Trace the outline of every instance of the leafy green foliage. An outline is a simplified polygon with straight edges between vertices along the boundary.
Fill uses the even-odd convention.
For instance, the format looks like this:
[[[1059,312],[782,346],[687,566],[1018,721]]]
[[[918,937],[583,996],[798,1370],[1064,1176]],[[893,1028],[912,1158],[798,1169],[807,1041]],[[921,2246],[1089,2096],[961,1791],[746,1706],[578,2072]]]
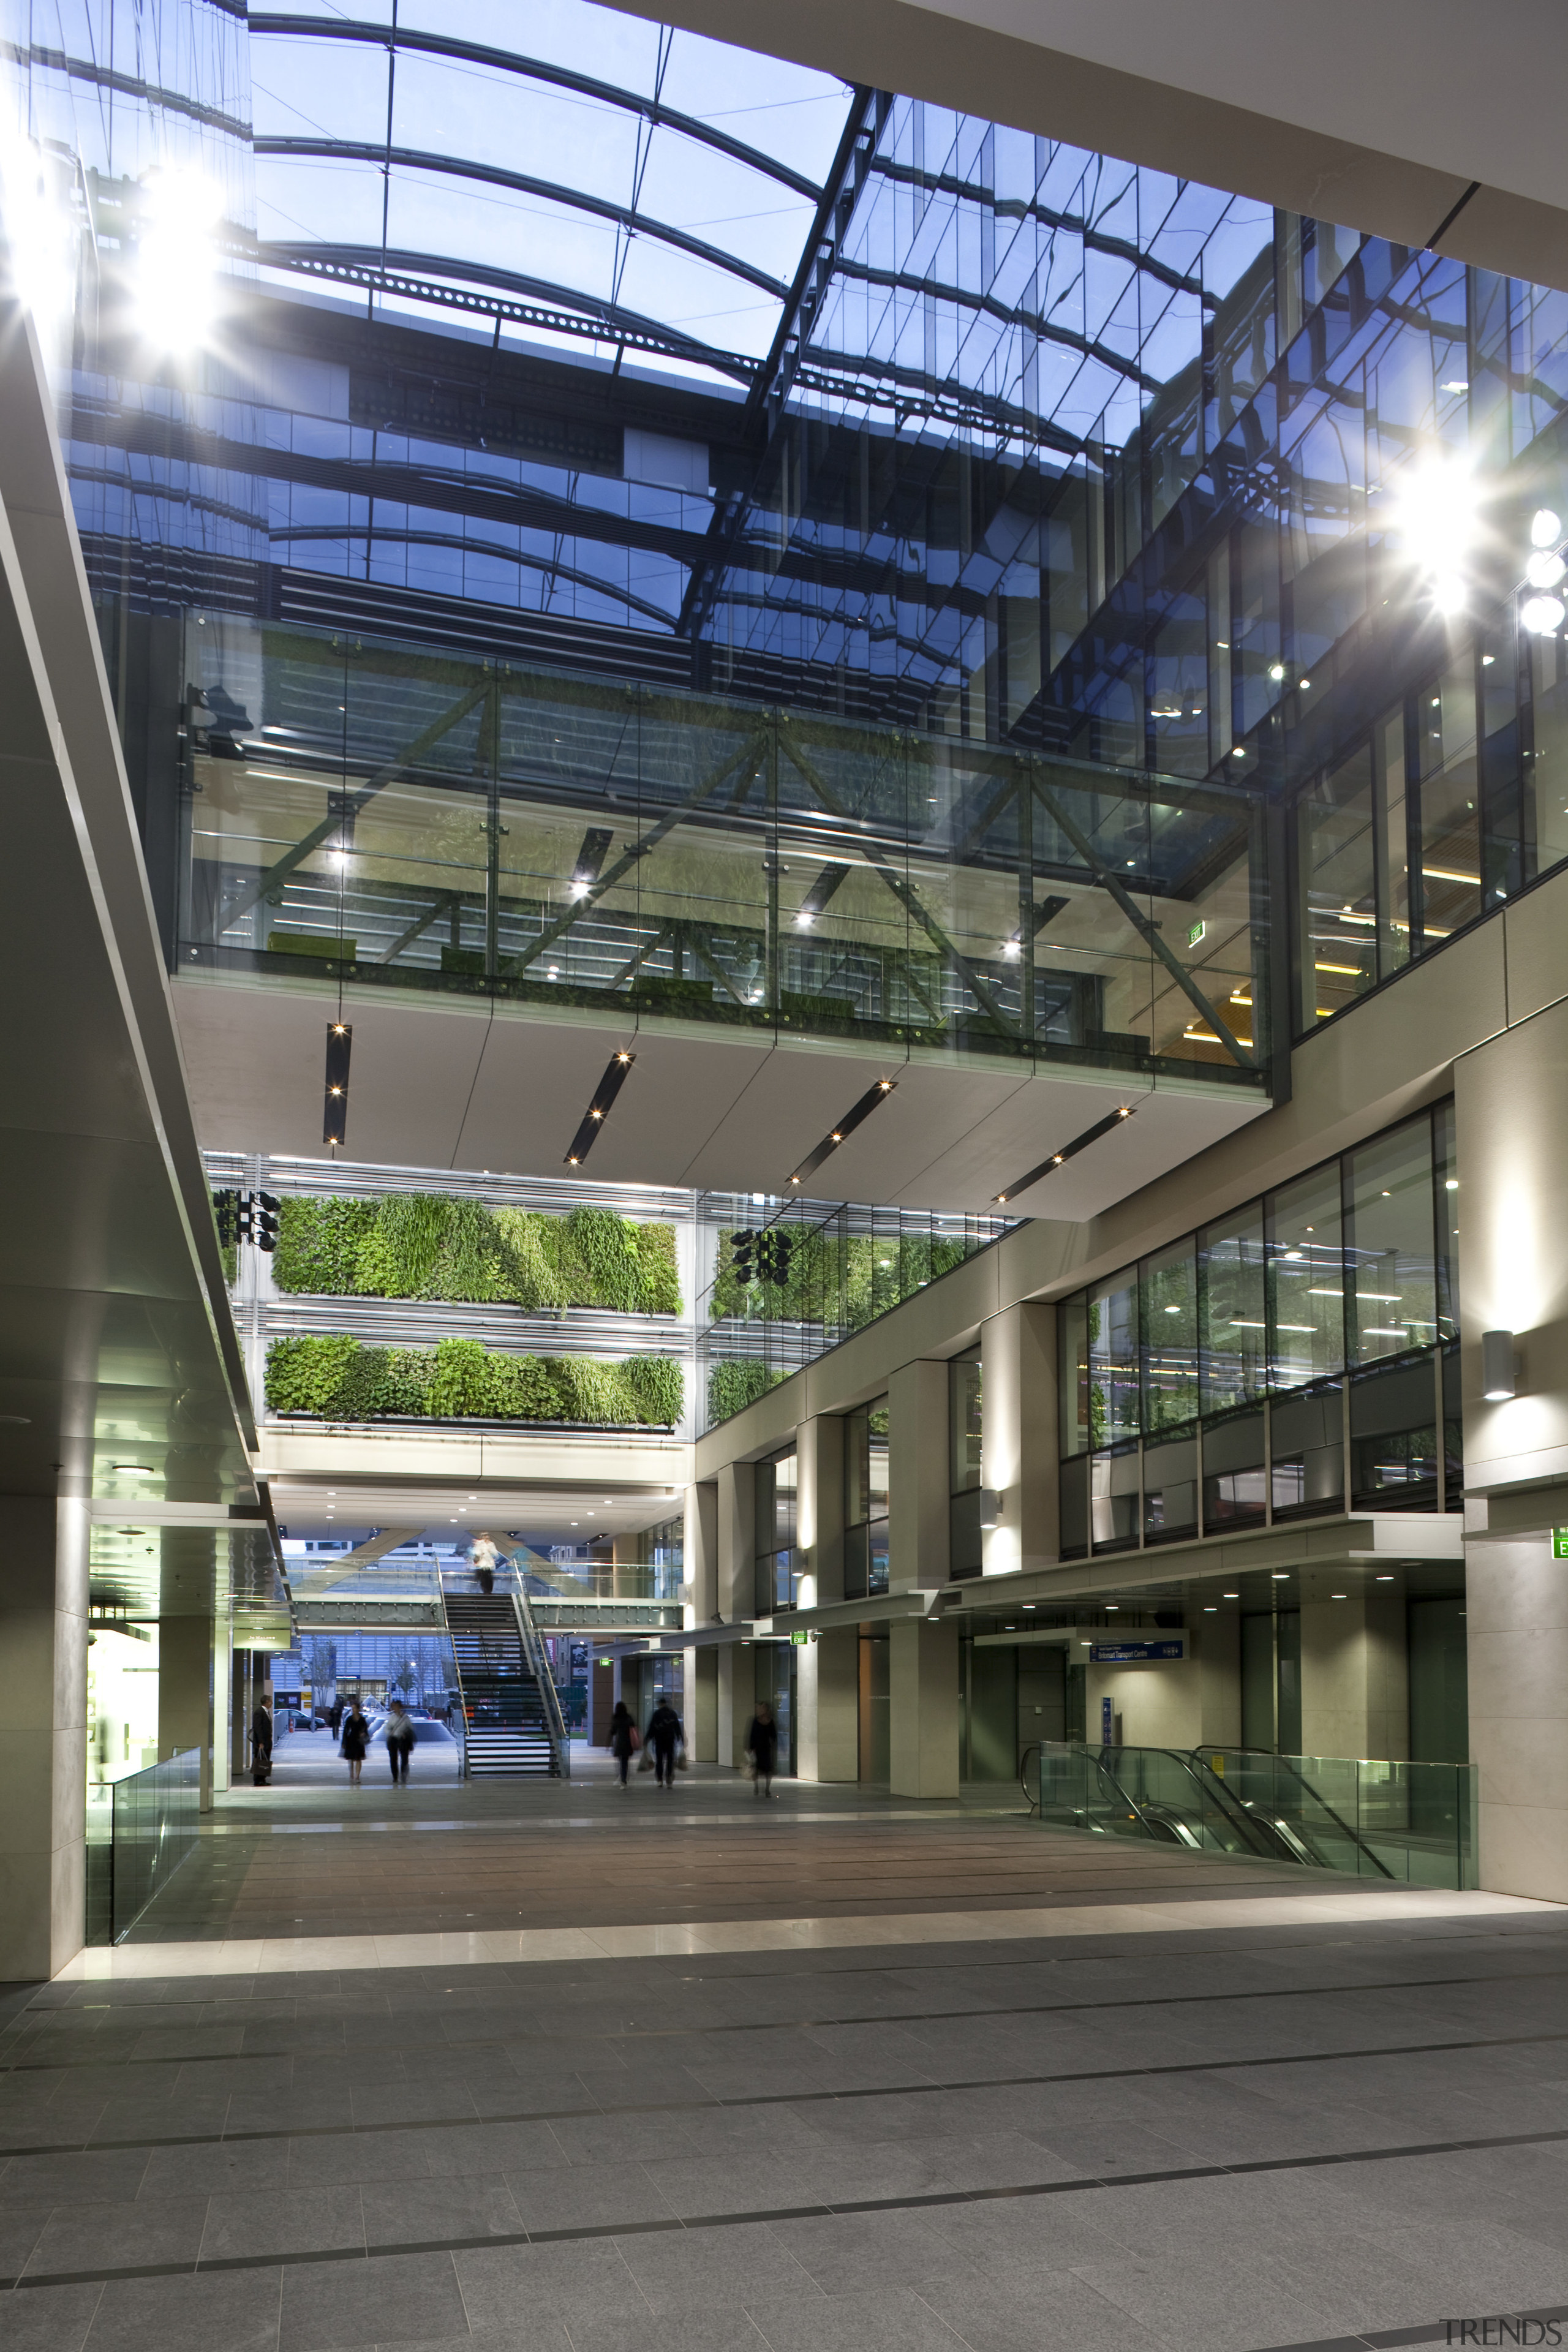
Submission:
[[[375,1202],[341,1197],[315,1200],[286,1196],[279,1202],[278,1242],[273,1263],[274,1281],[282,1291],[351,1296],[358,1287],[357,1275],[361,1247],[377,1216]]]
[[[710,1423],[714,1425],[731,1417],[790,1376],[787,1371],[772,1369],[759,1360],[724,1360],[713,1364],[710,1371],[708,1400]]]
[[[338,1421],[423,1417],[445,1421],[473,1419],[621,1425],[672,1425],[683,1411],[684,1380],[680,1364],[664,1359],[637,1358],[616,1364],[583,1357],[545,1359],[487,1349],[478,1341],[455,1338],[440,1340],[434,1350],[367,1347],[345,1336],[279,1339],[268,1350],[266,1395],[270,1411]]]
[[[969,1249],[962,1237],[846,1235],[827,1230],[785,1225],[793,1244],[788,1278],[782,1284],[762,1278],[743,1286],[735,1276],[728,1231],[720,1234],[720,1268],[712,1297],[712,1319],[729,1317],[748,1320],[778,1319],[859,1328],[965,1260]]]
[[[532,1310],[584,1306],[636,1313],[679,1313],[680,1306],[674,1230],[667,1224],[637,1223],[584,1204],[562,1216],[507,1207],[493,1212],[477,1200],[430,1193],[408,1193],[370,1201],[284,1198],[273,1278],[281,1291],[516,1305]]]

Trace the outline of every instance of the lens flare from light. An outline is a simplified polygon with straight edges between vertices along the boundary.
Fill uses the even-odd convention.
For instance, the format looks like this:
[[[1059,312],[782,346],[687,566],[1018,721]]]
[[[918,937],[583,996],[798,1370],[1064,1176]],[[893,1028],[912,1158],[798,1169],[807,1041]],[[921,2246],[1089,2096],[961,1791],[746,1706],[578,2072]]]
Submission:
[[[172,353],[191,350],[205,338],[216,311],[217,267],[216,234],[222,213],[221,193],[205,174],[186,165],[162,165],[142,182],[135,266],[135,307],[138,328],[149,341]]]
[[[1565,614],[1564,604],[1560,598],[1551,595],[1535,595],[1527,600],[1521,610],[1521,623],[1528,633],[1543,635],[1554,634],[1562,627]]]
[[[1433,455],[1417,461],[1397,485],[1390,520],[1406,559],[1422,576],[1435,609],[1446,617],[1463,611],[1468,598],[1465,565],[1478,538],[1478,488],[1467,462],[1452,457]]]
[[[1531,545],[1539,549],[1552,549],[1562,536],[1562,525],[1559,516],[1552,510],[1543,509],[1536,511],[1532,518],[1531,528]]]
[[[13,289],[33,318],[47,363],[68,365],[69,322],[74,310],[79,263],[79,225],[73,212],[71,186],[58,157],[47,153],[34,138],[0,141],[0,184],[3,188]]]

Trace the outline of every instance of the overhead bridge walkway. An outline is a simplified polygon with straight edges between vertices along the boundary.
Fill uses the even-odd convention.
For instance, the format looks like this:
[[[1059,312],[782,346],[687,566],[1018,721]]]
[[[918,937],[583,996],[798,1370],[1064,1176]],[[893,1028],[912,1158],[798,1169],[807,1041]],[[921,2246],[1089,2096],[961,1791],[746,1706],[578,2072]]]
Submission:
[[[1473,1766],[1290,1757],[1260,1750],[1208,1747],[1195,1750],[1047,1742],[1026,1750],[1020,1777],[1043,1824],[1288,1864],[1389,1882],[1462,1889],[1476,1885]]]
[[[500,1589],[489,1594],[463,1591],[444,1579],[441,1597],[460,1691],[464,1728],[464,1774],[467,1779],[570,1778],[570,1744],[546,1652],[532,1620],[527,1598],[511,1577],[501,1571]]]

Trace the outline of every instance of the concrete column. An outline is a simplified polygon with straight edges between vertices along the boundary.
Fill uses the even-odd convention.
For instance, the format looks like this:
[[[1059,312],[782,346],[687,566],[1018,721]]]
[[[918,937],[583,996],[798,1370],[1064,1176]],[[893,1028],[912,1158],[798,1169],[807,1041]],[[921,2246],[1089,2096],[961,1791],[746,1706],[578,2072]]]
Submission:
[[[1088,1665],[1086,1683],[1086,1738],[1090,1746],[1100,1743],[1102,1703],[1108,1696],[1121,1720],[1123,1745],[1194,1749],[1202,1739],[1202,1688],[1200,1668],[1195,1655],[1185,1660],[1139,1665]]]
[[[212,1629],[213,1652],[212,1675],[215,1716],[212,1748],[212,1784],[215,1792],[226,1792],[231,1786],[230,1763],[231,1749],[230,1712],[232,1695],[232,1621],[226,1612],[214,1620]]]
[[[751,1650],[727,1644],[716,1650],[715,1707],[715,1762],[731,1769],[740,1762],[739,1742],[743,1740],[752,1710],[746,1685],[742,1684],[743,1710],[737,1703],[737,1661],[741,1662],[750,1673]]]
[[[205,1616],[161,1617],[159,1628],[159,1715],[158,1745],[160,1761],[192,1747],[200,1752],[200,1811],[211,1811],[213,1780],[212,1756],[214,1717],[213,1686],[213,1645],[211,1620]]]
[[[701,1762],[719,1761],[718,1735],[718,1651],[709,1648],[686,1652],[688,1666],[686,1726],[695,1760]]]
[[[1467,1539],[1467,1618],[1470,1754],[1478,1768],[1480,1885],[1488,1890],[1568,1903],[1568,1563],[1552,1559],[1550,1524],[1568,1525],[1568,1487],[1529,1498],[1548,1523],[1531,1531],[1472,1534]]]
[[[890,1789],[893,1794],[923,1798],[956,1798],[960,1786],[960,1709],[958,1624],[897,1619],[889,1625]]]
[[[1408,1755],[1408,1680],[1403,1582],[1358,1586],[1347,1578],[1327,1580],[1344,1598],[1333,1599],[1320,1573],[1308,1578],[1302,1593],[1300,1668],[1303,1752],[1310,1755],[1400,1760]]]
[[[717,1612],[726,1623],[750,1621],[753,1614],[753,1567],[755,1524],[755,1471],[749,1462],[724,1465],[718,1475],[716,1499],[717,1543]]]
[[[6,1662],[6,1702],[0,1738],[0,1980],[38,1980],[52,1978],[83,1946],[85,1913],[88,1628],[89,1519],[85,1501],[8,1496],[0,1498],[5,1574],[0,1585],[0,1651]]]
[[[690,1591],[684,1622],[689,1626],[704,1627],[711,1623],[718,1606],[718,1487],[714,1482],[690,1485],[686,1490],[683,1531],[683,1580]]]
[[[844,1475],[844,1422],[837,1415],[826,1415],[800,1423],[796,1434],[797,1491],[797,1534],[811,1587],[802,1589],[801,1606],[812,1606],[843,1599]]]
[[[984,1571],[988,1575],[1034,1568],[1058,1557],[1056,1310],[1052,1305],[1020,1304],[989,1319],[982,1328],[983,1425],[982,1482],[1000,1496],[997,1524],[984,1532]]]
[[[823,1632],[810,1652],[816,1660],[816,1778],[822,1781],[856,1781],[859,1772],[859,1731],[858,1628],[849,1627]]]
[[[1200,1741],[1224,1748],[1241,1745],[1240,1614],[1222,1612],[1211,1619],[1205,1614],[1189,1633],[1189,1643],[1196,1651],[1200,1696]]]
[[[949,1517],[950,1482],[949,1370],[946,1361],[917,1360],[894,1371],[889,1381],[889,1590],[896,1591],[946,1584],[950,1567]]]

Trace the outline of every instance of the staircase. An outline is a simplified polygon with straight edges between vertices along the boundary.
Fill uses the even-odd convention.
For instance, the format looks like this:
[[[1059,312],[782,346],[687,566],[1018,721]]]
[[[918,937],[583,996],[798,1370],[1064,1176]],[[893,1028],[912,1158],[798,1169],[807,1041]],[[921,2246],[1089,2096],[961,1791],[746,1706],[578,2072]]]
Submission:
[[[446,1620],[455,1659],[465,1718],[465,1775],[469,1778],[568,1777],[570,1767],[569,1749],[542,1643],[513,1594],[473,1595],[447,1591],[443,1593]]]

